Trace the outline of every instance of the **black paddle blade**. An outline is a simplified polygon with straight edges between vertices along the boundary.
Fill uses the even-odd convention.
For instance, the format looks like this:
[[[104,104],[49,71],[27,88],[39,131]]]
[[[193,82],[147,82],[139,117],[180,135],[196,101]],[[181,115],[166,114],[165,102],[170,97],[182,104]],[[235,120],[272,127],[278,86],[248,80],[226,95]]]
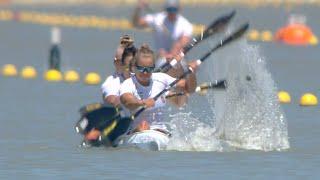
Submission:
[[[90,131],[91,129],[96,127],[103,122],[109,119],[112,119],[120,114],[118,108],[116,108],[110,105],[106,105],[99,108],[86,113],[81,116],[80,120],[76,123],[75,128],[76,132],[82,134],[84,134]]]
[[[195,89],[195,91],[199,93],[201,95],[202,95],[206,94],[208,89],[226,89],[227,84],[226,80],[222,80],[218,81],[217,80],[214,82],[206,83],[202,84]]]
[[[236,31],[226,39],[223,42],[223,44],[226,44],[243,36],[248,29],[249,27],[249,23],[246,23],[244,24]]]
[[[223,16],[211,23],[203,33],[203,34],[198,36],[199,40],[201,40],[205,39],[213,34],[217,33],[223,30],[230,21],[234,16],[236,13],[236,11],[234,9],[232,12],[224,16]]]
[[[191,43],[185,47],[184,47],[183,51],[185,54],[189,51],[196,45],[201,41],[204,40],[210,36],[217,33],[221,32],[226,26],[234,16],[236,12],[234,9],[232,12],[226,15],[224,15],[220,17],[214,21],[208,26],[207,27],[202,34],[197,35],[195,38],[193,38]]]
[[[222,89],[226,89],[227,87],[227,81],[225,80],[219,80],[221,81],[217,81],[213,83],[211,83],[209,84],[209,88]]]
[[[208,58],[213,52],[222,47],[238,39],[243,36],[248,29],[249,27],[249,23],[246,23],[244,24],[234,32],[230,35],[224,39],[220,41],[220,43],[218,44],[212,49],[202,57],[200,59],[202,62]]]

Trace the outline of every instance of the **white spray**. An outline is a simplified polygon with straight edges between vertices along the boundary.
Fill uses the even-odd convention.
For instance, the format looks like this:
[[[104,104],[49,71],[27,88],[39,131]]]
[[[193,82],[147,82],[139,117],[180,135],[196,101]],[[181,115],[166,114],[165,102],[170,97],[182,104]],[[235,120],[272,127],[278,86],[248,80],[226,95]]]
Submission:
[[[277,89],[273,80],[266,68],[265,60],[261,56],[257,47],[254,47],[243,41],[227,47],[229,53],[221,52],[215,53],[213,61],[209,59],[204,63],[207,63],[201,72],[211,75],[213,66],[215,73],[220,73],[220,77],[217,75],[213,76],[211,80],[220,79],[221,75],[228,80],[228,87],[226,91],[222,93],[213,92],[207,94],[208,102],[204,102],[203,107],[211,107],[214,113],[207,116],[205,121],[198,119],[190,113],[179,113],[171,117],[172,119],[170,123],[173,129],[173,136],[168,146],[168,150],[196,151],[228,151],[237,149],[260,150],[266,151],[279,150],[284,150],[289,148],[287,122],[276,97]]]
[[[221,118],[216,120],[217,136],[221,139],[226,141],[231,145],[239,148],[260,150],[267,151],[289,149],[287,122],[284,115],[277,98],[277,89],[271,75],[267,70],[265,60],[261,56],[257,47],[251,46],[243,42],[240,49],[232,51],[237,54],[237,58],[233,58],[229,59],[227,77],[229,84],[226,93],[226,101],[225,110]]]

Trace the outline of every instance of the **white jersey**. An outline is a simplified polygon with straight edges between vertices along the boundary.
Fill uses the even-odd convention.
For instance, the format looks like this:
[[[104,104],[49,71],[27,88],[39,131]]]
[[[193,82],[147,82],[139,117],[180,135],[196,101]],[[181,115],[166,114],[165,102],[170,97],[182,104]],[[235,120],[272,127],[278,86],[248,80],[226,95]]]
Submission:
[[[151,77],[151,80],[149,86],[144,86],[140,84],[137,80],[135,76],[133,76],[130,78],[124,81],[120,89],[120,95],[122,95],[126,93],[130,93],[134,95],[136,98],[140,100],[154,97],[163,90],[167,87],[170,86],[168,85],[176,79],[164,73],[153,73]],[[155,106],[151,108],[147,109],[142,113],[135,119],[133,124],[133,128],[137,126],[142,120],[146,120],[151,126],[152,127],[158,127],[164,129],[163,120],[162,107],[164,107],[166,103],[165,94],[163,96],[159,97],[155,103]],[[132,115],[130,114],[133,113],[126,109],[126,116]]]
[[[151,14],[147,14],[144,18],[150,27],[154,29],[154,33],[155,45],[157,49],[158,50],[162,48],[169,52],[172,47],[173,43],[183,36],[187,36],[191,37],[192,35],[193,28],[191,23],[185,18],[179,14],[177,14],[177,20],[174,22],[169,21],[167,17],[167,13],[165,12],[159,12],[161,13]]]
[[[108,77],[107,78],[103,84],[102,83],[101,89],[103,94],[103,98],[107,98],[105,97],[112,95],[119,96],[120,94],[120,89],[121,85],[124,80],[124,78],[121,74],[117,73],[114,73],[114,74]]]

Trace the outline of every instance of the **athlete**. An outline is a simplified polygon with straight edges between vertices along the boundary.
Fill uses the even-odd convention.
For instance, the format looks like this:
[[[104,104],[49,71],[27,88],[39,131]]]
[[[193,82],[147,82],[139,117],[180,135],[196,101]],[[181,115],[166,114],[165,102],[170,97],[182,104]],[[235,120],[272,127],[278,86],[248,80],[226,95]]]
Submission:
[[[175,105],[180,106],[186,102],[186,98],[179,96],[166,100],[164,95],[159,98],[155,101],[153,98],[160,92],[169,86],[169,84],[176,79],[164,73],[152,73],[155,67],[155,59],[153,51],[146,45],[143,45],[137,52],[133,63],[134,75],[133,75],[122,83],[120,90],[120,97],[121,103],[126,111],[127,115],[129,115],[133,113],[142,106],[148,108],[136,118],[131,128],[131,132],[139,131],[149,129],[159,130],[161,132],[168,132],[163,120],[162,108],[166,105],[167,100]],[[189,68],[193,69],[193,73],[189,74],[185,79],[180,80],[178,84],[175,87],[177,91],[183,91],[187,93],[193,93],[196,87],[196,77],[194,73],[197,67],[195,60],[189,64]]]
[[[126,79],[130,77],[130,64],[136,52],[136,48],[133,45],[133,39],[130,37],[126,35],[121,38],[121,41],[119,46],[117,49],[114,59],[115,72],[107,78],[103,84],[102,84],[101,88],[103,95],[104,102],[111,104],[116,107],[119,106],[120,102],[119,96],[120,86],[122,82]]]
[[[120,44],[117,49],[116,52],[114,59],[115,72],[105,80],[101,87],[104,102],[112,105],[116,107],[119,107],[120,103],[120,87],[122,83],[125,79],[129,78],[131,74],[130,70],[131,62],[136,53],[136,49],[133,44],[133,39],[126,35],[122,37],[121,36]],[[100,131],[94,128],[89,132],[85,135],[84,139],[87,141],[95,141],[100,134]]]
[[[192,30],[193,32],[192,24],[184,17],[180,13],[180,5],[179,0],[167,0],[164,6],[164,10],[165,11],[153,14],[148,14],[144,16],[141,15],[143,10],[149,7],[145,0],[139,0],[138,5],[134,12],[133,19],[133,23],[135,27],[151,27],[154,31],[154,39],[155,45],[158,55],[159,61],[155,62],[157,66],[161,66],[161,64],[165,63],[165,60],[170,60],[180,53],[183,47],[184,47],[188,44],[192,37]]]

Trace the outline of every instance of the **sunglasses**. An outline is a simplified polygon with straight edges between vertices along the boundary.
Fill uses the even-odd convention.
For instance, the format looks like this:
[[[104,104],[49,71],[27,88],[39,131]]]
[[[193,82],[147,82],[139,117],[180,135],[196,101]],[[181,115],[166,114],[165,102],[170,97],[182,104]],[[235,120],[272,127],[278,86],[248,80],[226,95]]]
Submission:
[[[145,73],[144,72],[148,73],[152,73],[154,71],[155,67],[155,66],[150,67],[140,66],[136,65],[136,70],[141,73]]]

